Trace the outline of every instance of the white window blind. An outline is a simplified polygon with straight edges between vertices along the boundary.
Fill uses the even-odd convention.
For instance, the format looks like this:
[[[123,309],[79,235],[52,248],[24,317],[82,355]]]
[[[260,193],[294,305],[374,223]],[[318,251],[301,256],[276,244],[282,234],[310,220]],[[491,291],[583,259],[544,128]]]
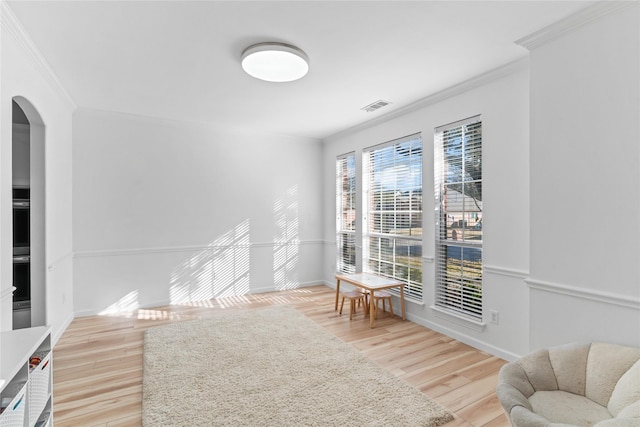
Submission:
[[[448,125],[436,128],[434,145],[435,163],[436,241],[436,280],[435,305],[477,321],[482,321],[482,225],[483,213],[482,190],[482,126],[480,115]]]
[[[405,295],[421,300],[422,296],[422,139],[419,133],[366,149],[363,153],[363,167],[364,203],[366,211],[365,229],[363,230],[364,264],[365,271],[405,281]]]
[[[337,157],[336,166],[336,213],[337,271],[345,273],[355,273],[356,269],[356,249],[355,244],[356,204],[356,179],[355,154],[352,153]]]

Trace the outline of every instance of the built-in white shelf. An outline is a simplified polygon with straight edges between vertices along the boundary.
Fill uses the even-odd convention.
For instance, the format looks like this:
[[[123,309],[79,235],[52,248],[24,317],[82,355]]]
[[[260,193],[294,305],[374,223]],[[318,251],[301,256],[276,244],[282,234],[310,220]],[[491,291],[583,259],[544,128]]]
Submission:
[[[2,352],[0,356],[0,385],[0,407],[5,408],[0,415],[0,427],[36,427],[52,425],[52,354],[51,331],[49,327],[35,327],[1,332]]]

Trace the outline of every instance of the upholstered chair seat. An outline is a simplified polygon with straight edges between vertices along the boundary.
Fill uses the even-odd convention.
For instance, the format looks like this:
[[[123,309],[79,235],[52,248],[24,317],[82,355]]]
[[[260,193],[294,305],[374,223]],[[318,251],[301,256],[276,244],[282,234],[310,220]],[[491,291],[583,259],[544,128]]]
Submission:
[[[574,426],[623,427],[640,426],[640,349],[605,343],[563,345],[537,351],[505,365],[500,371],[497,395],[513,426],[520,427],[547,427]]]

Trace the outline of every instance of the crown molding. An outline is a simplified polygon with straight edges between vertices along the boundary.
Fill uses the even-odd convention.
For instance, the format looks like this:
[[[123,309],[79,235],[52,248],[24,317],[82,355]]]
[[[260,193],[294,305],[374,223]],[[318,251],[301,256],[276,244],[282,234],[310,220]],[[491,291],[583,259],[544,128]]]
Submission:
[[[210,121],[196,120],[192,120],[162,116],[158,116],[122,111],[106,109],[97,107],[79,106],[76,113],[84,113],[109,117],[138,120],[153,124],[159,123],[185,127],[199,126],[212,131],[228,134],[231,130],[236,135],[264,138],[264,134],[259,133],[259,130],[253,129],[234,127],[229,128]],[[313,137],[283,133],[269,132],[268,137],[278,138],[279,141],[287,142],[288,141],[298,143],[318,144],[322,143],[322,139]]]
[[[46,60],[42,55],[6,1],[0,1],[0,24],[5,33],[11,37],[18,45],[22,51],[35,68],[71,111],[75,110],[77,106],[56,75]]]
[[[437,103],[452,97],[466,92],[494,81],[518,71],[529,66],[529,56],[516,60],[471,78],[460,83],[423,98],[419,100],[378,117],[338,132],[323,139],[325,142],[346,136],[362,130],[367,129],[393,119]]]
[[[626,1],[599,1],[561,20],[547,26],[537,31],[515,41],[515,43],[531,51],[532,50],[559,38],[564,35],[577,30],[585,25],[611,13],[638,3],[637,0]]]

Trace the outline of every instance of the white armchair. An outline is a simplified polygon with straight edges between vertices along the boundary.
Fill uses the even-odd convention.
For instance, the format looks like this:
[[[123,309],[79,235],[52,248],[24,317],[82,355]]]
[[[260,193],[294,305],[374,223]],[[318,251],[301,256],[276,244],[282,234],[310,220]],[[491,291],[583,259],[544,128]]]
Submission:
[[[513,426],[520,427],[589,426],[608,427],[623,427],[640,426],[640,349],[605,343],[563,345],[537,351],[505,365],[500,371],[497,395]]]

